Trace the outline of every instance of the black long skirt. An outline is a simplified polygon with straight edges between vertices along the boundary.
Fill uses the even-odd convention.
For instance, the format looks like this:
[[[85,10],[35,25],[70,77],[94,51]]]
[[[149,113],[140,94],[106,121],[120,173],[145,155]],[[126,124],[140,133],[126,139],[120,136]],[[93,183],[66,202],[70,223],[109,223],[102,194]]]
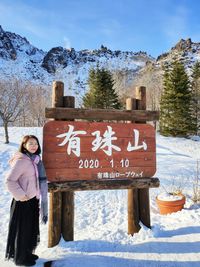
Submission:
[[[17,264],[26,260],[27,256],[34,251],[37,246],[39,242],[39,200],[35,197],[29,200],[21,202],[21,201],[12,200],[10,211],[10,217],[8,233],[6,252],[5,258],[8,260],[11,259]]]

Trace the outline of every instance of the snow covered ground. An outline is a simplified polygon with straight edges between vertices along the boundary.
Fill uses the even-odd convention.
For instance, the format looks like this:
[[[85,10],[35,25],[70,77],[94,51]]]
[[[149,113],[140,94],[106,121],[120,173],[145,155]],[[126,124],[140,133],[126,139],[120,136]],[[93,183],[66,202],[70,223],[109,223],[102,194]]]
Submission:
[[[42,267],[45,261],[54,260],[60,260],[53,264],[53,267],[61,267],[65,266],[76,267],[120,267],[124,266],[129,267],[161,267],[200,267],[200,205],[194,204],[191,199],[193,192],[192,188],[195,175],[197,158],[200,160],[200,138],[195,141],[190,139],[178,138],[166,138],[157,134],[157,172],[155,176],[159,178],[161,183],[160,188],[150,190],[151,208],[151,219],[152,229],[148,229],[142,225],[140,232],[132,237],[127,235],[127,190],[93,191],[76,192],[75,197],[76,206],[75,215],[75,242],[65,242],[61,240],[58,246],[51,248],[47,248],[48,225],[41,225],[41,241],[36,251],[40,258],[35,266]],[[4,144],[4,135],[3,128],[0,128],[0,175],[1,179],[0,188],[0,267],[10,267],[15,265],[11,262],[4,261],[5,249],[9,216],[9,210],[11,199],[10,194],[6,191],[4,181],[6,172],[8,171],[8,161],[11,155],[17,150],[21,137],[26,134],[35,134],[42,141],[42,128],[9,128],[10,140],[10,145]],[[157,194],[165,190],[170,190],[174,185],[181,186],[187,198],[185,206],[182,211],[168,215],[159,215],[155,200]]]

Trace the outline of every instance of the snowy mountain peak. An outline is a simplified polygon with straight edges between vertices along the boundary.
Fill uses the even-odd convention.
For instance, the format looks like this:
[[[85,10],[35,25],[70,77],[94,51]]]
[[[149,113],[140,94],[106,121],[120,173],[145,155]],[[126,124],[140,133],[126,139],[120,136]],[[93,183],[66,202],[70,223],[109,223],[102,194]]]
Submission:
[[[175,49],[179,51],[187,50],[191,49],[193,42],[192,43],[191,38],[189,38],[185,40],[183,39],[182,39],[171,49],[174,50],[175,50]]]
[[[157,62],[161,62],[166,61],[164,62],[169,62],[175,59],[177,60],[181,60],[187,68],[187,67],[192,65],[195,61],[200,59],[200,43],[198,43],[192,42],[191,38],[185,39],[187,40],[182,39],[173,47],[172,47],[170,51],[162,54],[157,58]]]
[[[2,57],[2,58],[7,60],[12,59],[10,60],[15,60],[17,56],[17,53],[7,33],[5,32],[4,31],[2,27],[0,25],[0,57]]]
[[[55,73],[57,68],[59,67],[66,68],[69,63],[70,60],[74,60],[76,57],[76,53],[74,49],[66,49],[62,47],[55,47],[51,49],[45,56],[42,63],[42,67],[46,69],[49,73]]]
[[[16,77],[24,81],[30,81],[39,84],[45,84],[49,85],[56,79],[64,81],[69,93],[78,96],[83,95],[87,89],[87,81],[89,70],[97,66],[106,68],[113,72],[120,72],[121,76],[126,75],[129,83],[142,67],[144,67],[149,62],[155,61],[155,59],[141,51],[137,52],[119,51],[121,50],[113,51],[102,45],[99,49],[91,50],[85,49],[77,52],[74,48],[67,49],[60,46],[53,48],[46,52],[31,45],[26,38],[14,33],[4,31],[2,27],[0,29],[0,78],[5,79],[9,79],[12,77]]]
[[[0,37],[3,32],[4,32],[2,26],[0,24]]]
[[[153,58],[147,55],[147,53],[141,51],[136,53],[132,52],[123,52],[119,50],[117,51],[113,51],[106,48],[108,47],[101,46],[101,48],[96,50],[90,50],[86,49],[76,52],[74,48],[68,49],[61,47],[55,47],[50,50],[45,56],[43,60],[42,67],[46,69],[48,73],[55,73],[58,69],[63,68],[63,69],[70,65],[78,67],[78,66],[89,63],[93,63],[97,65],[102,59],[107,60],[111,62],[117,59],[123,62],[123,61],[127,60],[127,65],[130,60],[135,61],[147,62],[149,60],[153,60]]]
[[[14,33],[9,32],[5,32],[1,26],[0,27],[0,48],[1,52],[0,57],[10,60],[8,59],[16,60],[19,54],[23,52],[29,56],[35,55],[38,52],[44,54],[44,52],[35,47],[30,44],[26,38]],[[4,56],[9,53],[10,57],[6,56],[8,57]]]

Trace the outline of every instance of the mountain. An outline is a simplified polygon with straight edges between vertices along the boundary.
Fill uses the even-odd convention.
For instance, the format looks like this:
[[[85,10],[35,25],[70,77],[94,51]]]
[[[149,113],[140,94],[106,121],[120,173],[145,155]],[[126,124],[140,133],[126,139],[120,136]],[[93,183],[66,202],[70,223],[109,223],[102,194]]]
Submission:
[[[192,68],[195,62],[200,60],[200,43],[192,42],[190,38],[186,39],[187,40],[182,39],[174,46],[168,51],[158,56],[156,60],[149,61],[146,65],[137,72],[137,76],[132,80],[132,86],[128,89],[126,93],[131,96],[132,88],[137,85],[142,85],[147,87],[147,107],[154,110],[158,110],[159,108],[161,94],[163,87],[163,79],[162,81],[164,71],[163,67],[169,65],[172,61],[177,60],[183,63],[185,67],[187,74],[190,76],[192,72]]]
[[[45,84],[50,85],[53,80],[63,80],[67,89],[67,94],[75,95],[79,97],[85,93],[87,85],[88,72],[90,68],[98,66],[107,68],[113,72],[117,72],[120,77],[126,76],[126,84],[130,84],[133,79],[137,74],[139,70],[145,66],[149,62],[153,62],[156,60],[145,52],[113,51],[102,45],[100,49],[92,50],[86,50],[76,51],[74,48],[68,49],[61,47],[55,47],[46,52],[33,46],[27,39],[17,34],[5,31],[0,25],[0,79],[10,79],[14,76],[23,81],[30,81],[39,84]]]
[[[5,31],[0,25],[0,79],[10,79],[14,76],[23,81],[30,81],[36,84],[51,85],[53,80],[60,80],[65,83],[66,95],[75,95],[80,105],[82,97],[87,90],[87,81],[89,69],[97,66],[106,68],[112,71],[118,94],[121,95],[132,96],[133,92],[132,88],[137,85],[142,85],[147,87],[149,95],[153,95],[153,99],[149,100],[149,106],[153,109],[158,108],[159,104],[160,93],[162,90],[162,82],[163,66],[176,59],[183,62],[189,75],[191,74],[191,69],[194,63],[200,59],[200,43],[193,43],[189,37],[187,40],[181,39],[178,43],[167,52],[160,55],[155,59],[146,53],[141,51],[137,52],[127,51],[113,51],[102,45],[100,49],[76,51],[74,48],[68,49],[61,47],[55,47],[46,52],[33,46],[27,39],[17,34]]]
[[[156,60],[153,62],[152,60],[149,64],[148,67],[146,66],[141,70],[144,71],[149,68],[154,68],[155,72],[157,70],[163,71],[163,67],[168,65],[175,60],[176,60],[183,63],[187,72],[190,77],[191,73],[191,72],[195,62],[200,60],[200,43],[198,42],[199,43],[192,42],[190,38],[186,39],[187,40],[182,39],[173,47],[171,48],[169,52],[166,52],[158,56]]]
[[[154,65],[158,67],[161,67],[170,63],[171,61],[176,60],[181,61],[184,65],[189,75],[190,75],[191,68],[192,68],[195,62],[200,60],[200,43],[196,43],[192,42],[190,38],[186,39],[187,40],[181,39],[174,47],[173,46],[169,52],[161,54],[153,64]]]

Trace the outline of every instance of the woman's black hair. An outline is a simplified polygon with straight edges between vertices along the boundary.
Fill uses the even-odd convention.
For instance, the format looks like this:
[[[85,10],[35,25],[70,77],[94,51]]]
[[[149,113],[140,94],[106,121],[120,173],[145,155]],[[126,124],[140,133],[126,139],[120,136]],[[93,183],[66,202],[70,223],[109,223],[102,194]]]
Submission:
[[[21,153],[26,154],[28,152],[24,145],[28,142],[28,140],[32,138],[36,140],[38,144],[38,148],[36,152],[33,154],[39,155],[41,153],[41,149],[38,138],[36,136],[32,135],[28,135],[24,136],[20,145],[19,150]]]

